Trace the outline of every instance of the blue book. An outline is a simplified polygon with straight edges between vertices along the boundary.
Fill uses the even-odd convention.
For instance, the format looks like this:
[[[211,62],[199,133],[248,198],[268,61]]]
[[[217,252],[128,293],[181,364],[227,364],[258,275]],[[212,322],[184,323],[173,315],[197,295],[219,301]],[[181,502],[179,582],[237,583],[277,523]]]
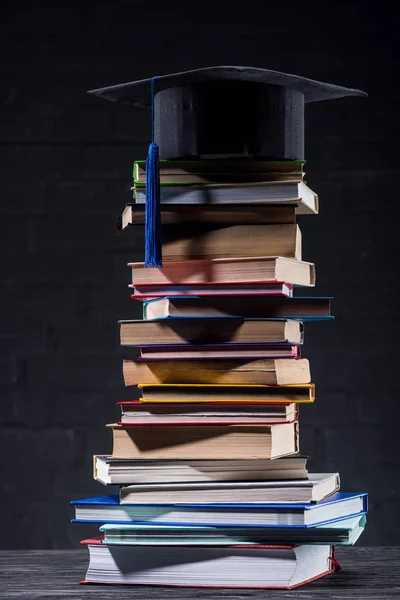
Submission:
[[[96,497],[71,502],[75,507],[75,518],[72,522],[90,522],[102,524],[109,523],[127,523],[190,526],[240,527],[307,528],[325,524],[368,513],[368,493],[347,493],[337,492],[323,501],[314,503],[229,503],[207,504],[194,503],[176,504],[120,504],[118,495]]]
[[[330,303],[333,297],[264,297],[244,296],[240,297],[234,296],[218,297],[182,296],[166,296],[159,298],[151,299],[143,303],[143,320],[199,318],[228,318],[286,319],[292,319],[304,321],[330,320],[334,318],[330,313]]]

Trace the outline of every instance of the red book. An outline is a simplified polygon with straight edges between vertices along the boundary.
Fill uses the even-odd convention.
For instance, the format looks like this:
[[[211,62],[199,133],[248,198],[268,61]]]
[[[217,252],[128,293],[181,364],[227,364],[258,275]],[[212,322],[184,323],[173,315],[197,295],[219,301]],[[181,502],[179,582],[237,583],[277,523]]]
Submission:
[[[166,424],[175,425],[183,423],[190,425],[228,425],[232,424],[245,425],[257,424],[266,425],[277,423],[292,423],[298,419],[298,406],[293,403],[272,404],[268,403],[238,402],[183,403],[142,403],[138,401],[122,402],[116,403],[121,406],[122,416],[119,425],[143,425],[147,424],[162,425]]]
[[[339,570],[338,564],[334,557],[334,550],[333,546],[315,545],[239,545],[225,547],[219,546],[187,546],[124,544],[101,544],[101,537],[81,541],[89,548],[90,560],[84,583],[143,585],[151,585],[177,587],[273,589],[293,589]]]

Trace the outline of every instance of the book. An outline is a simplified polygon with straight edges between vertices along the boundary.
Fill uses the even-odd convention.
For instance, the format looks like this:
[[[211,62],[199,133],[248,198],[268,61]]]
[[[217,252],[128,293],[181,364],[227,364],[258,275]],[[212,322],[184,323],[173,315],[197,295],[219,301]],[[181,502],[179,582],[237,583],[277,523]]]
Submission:
[[[104,535],[102,543],[109,544],[160,545],[198,546],[205,545],[231,546],[229,545],[285,544],[289,543],[300,544],[354,545],[365,528],[366,516],[362,514],[352,518],[340,520],[330,524],[303,529],[294,529],[286,527],[279,528],[263,527],[240,527],[198,526],[190,527],[170,525],[170,526],[154,524],[107,524],[100,526],[100,532]]]
[[[95,539],[82,541],[88,546],[90,560],[84,583],[94,583],[166,586],[246,588],[276,588],[291,589],[334,572],[336,563],[333,559],[335,549],[329,545],[269,546],[232,546],[228,547],[168,546],[161,545],[157,553],[154,546],[116,545],[109,546]]]
[[[256,183],[285,182],[292,182],[304,181],[304,172],[297,170],[285,171],[273,170],[261,173],[254,172],[244,173],[239,171],[235,172],[221,172],[203,173],[199,172],[193,173],[188,172],[184,174],[170,173],[168,172],[160,173],[160,183],[161,187],[176,186],[185,186],[185,187],[205,185],[230,185]],[[139,179],[134,180],[131,190],[134,194],[138,190],[145,189],[146,184],[144,172]]]
[[[203,403],[216,402],[264,402],[273,404],[282,403],[312,403],[315,398],[315,385],[311,384],[290,384],[278,386],[274,386],[255,384],[250,385],[236,384],[144,384],[137,384],[142,393],[141,402],[164,402],[168,403],[179,402],[189,403],[193,402]]]
[[[315,271],[314,264],[289,258],[268,256],[232,258],[206,260],[170,261],[163,264],[163,268],[145,268],[144,263],[128,263],[132,270],[132,282],[131,287],[136,287],[153,284],[174,285],[210,283],[216,284],[225,283],[264,283],[280,283],[285,282],[291,284],[311,287],[315,285]]]
[[[240,482],[207,482],[185,483],[144,484],[124,486],[120,487],[120,504],[132,504],[136,503],[145,504],[176,504],[197,503],[212,504],[229,502],[234,498],[236,503],[264,503],[317,502],[323,500],[339,490],[340,482],[338,473],[310,474],[307,480],[282,481]]]
[[[237,297],[233,296],[222,298],[207,298],[182,296],[180,297],[167,297],[145,301],[143,305],[143,319],[149,320],[163,318],[229,316],[247,318],[282,318],[286,319],[294,317],[300,320],[322,319],[331,318],[330,307],[331,297],[293,297],[289,298],[273,297]]]
[[[200,423],[194,422],[189,425],[157,424],[124,425],[112,424],[107,426],[111,428],[113,435],[113,458],[147,459],[181,459],[185,460],[218,458],[223,459],[268,459],[298,453],[298,422],[269,425],[207,425]]]
[[[267,343],[280,344],[285,343],[290,345],[303,343],[303,328],[301,322],[290,320],[268,320],[264,319],[216,318],[212,317],[201,319],[188,317],[177,320],[128,320],[120,321],[120,342],[122,346],[144,346],[150,344],[176,344],[185,342],[206,344],[211,343]]]
[[[237,503],[233,502],[213,504],[200,503],[151,505],[147,504],[120,504],[118,494],[72,501],[75,509],[75,522],[91,522],[100,524],[111,523],[134,523],[187,526],[191,527],[204,525],[233,527],[237,526],[250,527],[286,527],[302,529],[330,523],[368,513],[368,494],[337,492],[320,502],[294,503]]]
[[[255,424],[268,424],[292,422],[298,419],[298,406],[294,404],[245,403],[247,404],[221,402],[211,403],[193,403],[189,404],[179,403],[174,404],[168,403],[143,403],[139,401],[119,402],[122,411],[120,424],[134,424],[149,423],[162,424],[169,423],[173,424],[199,422],[209,425],[214,424],[240,424],[244,425]]]
[[[256,204],[214,205],[210,204],[198,205],[172,204],[174,205],[162,205],[161,210],[161,222],[163,226],[192,223],[215,223],[228,225],[275,224],[296,223],[295,205],[264,205]],[[118,229],[121,230],[132,225],[145,225],[145,205],[137,204],[127,204],[119,219]]]
[[[190,461],[174,460],[148,460],[114,459],[108,456],[96,455],[93,460],[93,477],[105,485],[154,483],[179,483],[199,481],[242,481],[304,479],[308,478],[307,463],[307,457],[298,454],[272,460],[218,460],[220,459]]]
[[[240,384],[256,384],[279,385],[306,383],[310,383],[311,379],[308,359],[284,359],[232,360],[227,359],[213,360],[207,359],[187,361],[183,360],[177,361],[162,360],[149,362],[128,360],[123,360],[123,373],[125,386],[132,386],[141,383],[150,384],[171,383]]]
[[[191,185],[165,185],[160,187],[160,198],[161,204],[211,204],[262,203],[285,204],[296,205],[296,214],[318,214],[319,207],[318,196],[300,180],[296,181],[277,181],[257,183],[217,184]],[[134,195],[136,203],[145,204],[146,199],[145,184],[143,187],[135,186]]]
[[[197,296],[206,298],[211,297],[223,297],[235,295],[236,297],[247,296],[289,297],[293,295],[293,285],[280,282],[273,282],[257,284],[245,283],[221,283],[213,284],[205,283],[182,285],[159,284],[133,285],[128,286],[134,288],[134,294],[130,295],[132,299],[145,301],[152,298],[156,298],[168,296]]]
[[[297,224],[251,225],[215,226],[212,230],[203,231],[199,230],[199,224],[196,225],[197,232],[192,232],[186,228],[181,229],[179,235],[169,236],[164,231],[162,247],[163,264],[169,261],[183,261],[195,259],[228,259],[246,257],[271,256],[286,257],[301,260],[302,256],[302,241],[300,229]]]
[[[202,176],[208,182],[215,182],[215,177],[222,178],[225,183],[233,182],[235,178],[242,177],[249,180],[253,177],[261,181],[280,176],[296,176],[301,178],[304,174],[303,169],[305,162],[301,160],[267,161],[206,160],[189,161],[173,160],[175,161],[159,160],[160,183],[204,183],[195,179]],[[141,183],[146,184],[146,160],[134,161],[133,170],[133,178],[136,184]]]
[[[225,359],[236,358],[240,359],[275,358],[301,358],[301,347],[297,345],[252,344],[209,344],[211,345],[185,343],[187,344],[161,345],[156,345],[140,346],[140,355],[139,360],[145,360],[149,362],[153,360],[179,360],[183,359],[187,360],[208,359]]]

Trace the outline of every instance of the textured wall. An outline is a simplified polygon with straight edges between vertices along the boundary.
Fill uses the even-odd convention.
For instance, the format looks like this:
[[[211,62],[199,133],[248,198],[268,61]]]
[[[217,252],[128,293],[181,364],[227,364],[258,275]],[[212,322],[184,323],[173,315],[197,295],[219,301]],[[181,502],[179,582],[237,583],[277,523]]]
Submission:
[[[111,450],[111,437],[103,425],[116,419],[115,401],[132,396],[123,389],[117,319],[139,317],[139,308],[129,301],[127,261],[142,258],[142,243],[130,231],[115,235],[115,217],[128,199],[132,160],[145,157],[151,127],[147,114],[85,95],[87,89],[164,73],[215,64],[247,64],[276,69],[366,90],[370,99],[350,99],[310,106],[307,110],[307,181],[320,195],[321,215],[301,219],[305,258],[317,264],[317,295],[335,295],[335,322],[307,325],[305,350],[317,388],[316,404],[301,410],[301,450],[310,454],[310,466],[321,471],[339,470],[345,490],[370,492],[371,513],[362,544],[400,544],[400,529],[396,510],[400,497],[400,457],[397,443],[398,281],[399,168],[397,146],[399,134],[396,45],[397,24],[388,2],[368,6],[365,2],[312,4],[254,2],[163,2],[156,11],[153,3],[59,1],[52,3],[13,2],[1,23],[0,149],[1,153],[1,288],[0,343],[4,352],[1,361],[0,447],[2,459],[2,547],[75,547],[79,539],[93,533],[93,529],[70,525],[69,499],[102,494],[105,488],[91,480],[91,455]]]

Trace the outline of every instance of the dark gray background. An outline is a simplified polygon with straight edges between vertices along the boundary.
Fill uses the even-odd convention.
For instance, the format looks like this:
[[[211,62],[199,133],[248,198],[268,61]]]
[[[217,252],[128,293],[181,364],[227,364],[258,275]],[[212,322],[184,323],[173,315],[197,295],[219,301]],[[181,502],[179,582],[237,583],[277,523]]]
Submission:
[[[335,295],[335,322],[307,325],[305,350],[317,388],[316,403],[301,410],[301,450],[310,455],[310,467],[323,471],[340,470],[343,491],[369,491],[371,510],[362,544],[399,544],[400,462],[398,444],[398,305],[399,99],[397,21],[389,3],[327,2],[320,3],[199,1],[183,2],[12,2],[1,20],[1,250],[1,386],[0,425],[2,548],[72,548],[95,529],[70,525],[70,499],[103,494],[106,490],[92,479],[92,454],[111,451],[111,436],[104,426],[118,415],[114,402],[134,396],[123,388],[117,319],[139,317],[139,308],[129,300],[127,261],[142,259],[141,238],[131,230],[116,236],[115,218],[130,196],[132,161],[146,156],[150,132],[149,114],[88,96],[84,90],[164,73],[217,64],[243,64],[281,70],[367,91],[370,99],[345,99],[307,107],[306,145],[307,183],[320,194],[321,213],[301,220],[305,259],[317,263],[317,295]]]

